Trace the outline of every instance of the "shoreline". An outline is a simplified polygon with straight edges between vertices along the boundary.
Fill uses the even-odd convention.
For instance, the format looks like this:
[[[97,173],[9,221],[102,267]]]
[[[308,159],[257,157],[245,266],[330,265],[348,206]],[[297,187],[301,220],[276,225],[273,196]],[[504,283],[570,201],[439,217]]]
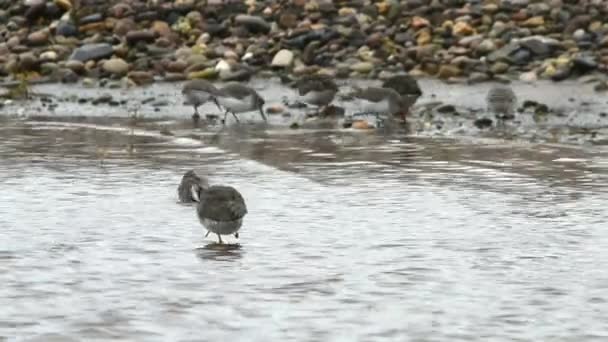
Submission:
[[[488,87],[484,84],[450,84],[434,79],[427,78],[418,80],[423,93],[414,106],[412,113],[407,120],[409,133],[418,136],[495,138],[533,142],[560,143],[575,145],[608,145],[608,99],[598,98],[592,90],[593,85],[568,80],[557,84],[550,81],[539,81],[532,83],[518,81],[511,84],[518,98],[518,109],[515,119],[507,121],[505,127],[498,127],[494,118],[485,112],[485,95]],[[131,116],[136,116],[144,122],[151,123],[154,128],[163,131],[186,128],[200,130],[191,124],[192,107],[184,103],[180,82],[159,82],[142,87],[85,87],[74,84],[43,84],[32,86],[31,90],[39,95],[29,100],[15,101],[5,101],[4,106],[0,105],[0,116],[21,118],[44,117],[48,120],[89,120],[93,122],[128,122]],[[295,98],[295,90],[282,84],[279,78],[267,79],[255,78],[247,83],[256,89],[265,99],[271,127],[289,128],[295,121],[300,129],[339,128],[339,119],[330,121],[305,117],[308,109],[288,106]],[[361,86],[377,85],[378,81],[352,79],[342,85],[334,103],[348,114],[356,112],[358,104],[347,97],[351,83]],[[206,104],[200,108],[203,114],[218,112],[213,104]],[[255,112],[243,116],[245,121],[257,122]],[[490,119],[489,126],[483,123]]]

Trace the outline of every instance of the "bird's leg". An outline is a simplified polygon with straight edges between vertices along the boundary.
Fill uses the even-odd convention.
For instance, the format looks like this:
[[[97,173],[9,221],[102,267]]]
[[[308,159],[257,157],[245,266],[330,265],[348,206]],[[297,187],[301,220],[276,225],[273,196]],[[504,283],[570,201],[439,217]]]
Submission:
[[[198,112],[198,106],[194,106],[195,111],[193,115],[192,116],[193,120],[197,123],[200,118],[200,116]]]
[[[240,122],[237,116],[234,112],[231,112],[231,113],[235,119],[237,123],[241,123]]]
[[[206,236],[205,234],[205,239],[210,233],[210,231],[207,231]]]
[[[238,240],[239,236],[239,233],[238,232],[234,234],[235,238],[237,238]]]
[[[220,244],[223,244],[223,242],[221,238],[221,235],[219,234],[217,234],[219,241]]]
[[[327,106],[321,106],[317,107],[317,116],[319,117],[324,116],[326,116],[321,114],[325,114],[325,112],[327,108]]]
[[[228,110],[226,110],[224,114],[224,119],[223,117],[222,124],[225,125],[226,123],[227,116],[228,114]]]
[[[214,96],[213,101],[216,105],[219,111],[220,111],[221,113],[222,109],[219,103],[215,97]]]

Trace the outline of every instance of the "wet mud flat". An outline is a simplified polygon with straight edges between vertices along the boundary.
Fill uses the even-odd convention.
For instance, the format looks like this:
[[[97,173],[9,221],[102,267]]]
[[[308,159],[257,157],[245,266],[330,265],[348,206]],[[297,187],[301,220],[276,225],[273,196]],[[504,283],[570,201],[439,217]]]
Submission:
[[[540,81],[533,83],[515,82],[512,86],[518,98],[518,110],[514,118],[503,122],[485,111],[485,97],[489,84],[452,84],[424,78],[420,83],[423,94],[415,105],[404,129],[409,135],[436,137],[480,137],[522,141],[592,145],[605,145],[608,141],[608,97],[594,92],[592,84],[586,84],[579,81],[566,81],[559,83]],[[191,106],[186,104],[181,94],[181,83],[156,83],[146,87],[122,88],[117,84],[104,88],[89,88],[76,85],[49,84],[32,86],[30,100],[5,100],[0,110],[0,115],[24,118],[46,117],[50,120],[74,120],[98,122],[109,119],[123,119],[127,122],[156,122],[160,129],[167,133],[176,128],[187,128],[189,123],[193,129],[218,130],[217,125],[194,127],[188,122],[193,111]],[[340,117],[326,118],[308,117],[307,113],[314,112],[314,108],[303,108],[294,104],[297,98],[294,90],[280,83],[279,79],[255,79],[246,83],[258,91],[266,100],[266,110],[270,112],[270,129],[275,126],[286,127],[335,129],[341,127]],[[340,82],[340,91],[333,104],[343,109],[346,116],[357,112],[357,102],[348,96],[352,86],[378,85],[379,81],[345,80]],[[221,115],[213,104],[207,104],[200,108],[203,114]],[[257,117],[253,114],[242,116],[250,123],[258,121]]]

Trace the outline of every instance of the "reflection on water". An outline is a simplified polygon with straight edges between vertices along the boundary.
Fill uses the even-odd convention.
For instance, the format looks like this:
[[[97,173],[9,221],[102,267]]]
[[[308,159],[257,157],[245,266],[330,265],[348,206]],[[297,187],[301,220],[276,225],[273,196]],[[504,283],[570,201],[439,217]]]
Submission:
[[[547,341],[602,340],[608,337],[608,275],[603,271],[608,260],[607,204],[608,164],[605,151],[536,144],[516,144],[493,140],[460,141],[414,138],[398,132],[390,135],[339,130],[238,129],[192,130],[174,123],[170,135],[159,133],[156,122],[146,122],[130,127],[121,123],[54,120],[7,121],[2,123],[0,146],[0,284],[0,338],[41,341],[92,340],[196,341],[233,339],[250,341],[293,340]],[[239,239],[225,237],[230,244],[218,245],[212,235],[206,238],[192,206],[177,205],[175,189],[184,171],[191,167],[210,176],[210,180],[234,185],[244,194],[249,210]]]

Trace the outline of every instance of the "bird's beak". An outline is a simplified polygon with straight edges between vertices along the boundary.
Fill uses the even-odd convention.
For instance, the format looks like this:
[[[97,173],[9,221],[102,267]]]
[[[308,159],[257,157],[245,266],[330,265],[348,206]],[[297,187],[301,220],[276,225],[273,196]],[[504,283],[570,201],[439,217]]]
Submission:
[[[263,120],[267,122],[267,119],[263,109],[263,107],[259,107],[259,111],[263,119]]]
[[[213,101],[216,105],[220,111],[221,113],[222,109],[217,99],[218,98],[213,97]]]
[[[197,202],[200,202],[199,191],[199,187],[195,185],[194,185],[192,186],[191,187],[191,195],[193,200]]]

